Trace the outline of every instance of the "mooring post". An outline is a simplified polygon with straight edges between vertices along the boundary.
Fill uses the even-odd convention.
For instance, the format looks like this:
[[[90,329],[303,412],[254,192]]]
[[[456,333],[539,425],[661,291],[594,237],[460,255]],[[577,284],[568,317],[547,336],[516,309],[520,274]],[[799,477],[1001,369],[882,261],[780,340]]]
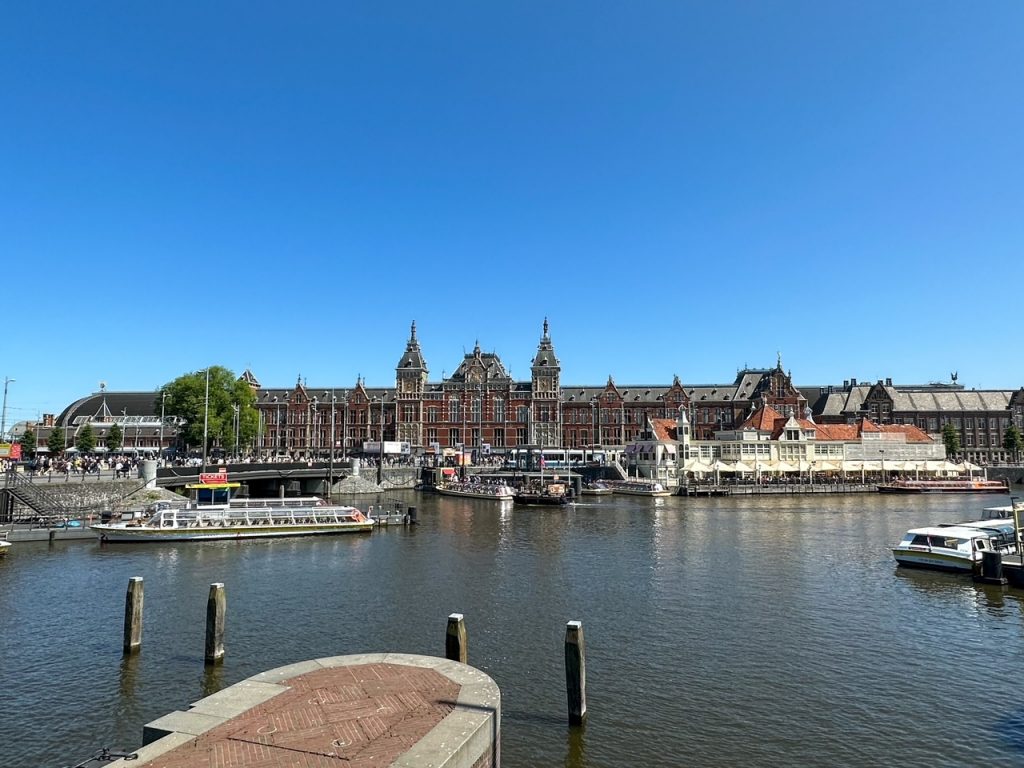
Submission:
[[[570,725],[581,725],[585,722],[587,712],[586,703],[586,680],[584,635],[581,621],[571,621],[567,623],[565,638],[565,669],[567,689],[569,721]]]
[[[222,661],[224,654],[224,647],[223,643],[226,603],[224,583],[215,583],[210,585],[207,607],[206,635],[205,646],[205,664],[212,664]]]
[[[463,614],[453,613],[448,618],[446,634],[445,659],[457,661],[464,664],[468,664],[467,634]]]
[[[412,525],[416,525],[418,522],[418,512],[417,507],[411,505],[408,509],[408,513],[409,523]]]
[[[997,551],[987,550],[982,553],[982,558],[980,572],[973,577],[975,581],[988,584],[1003,585],[1007,584],[1008,580],[1003,576],[1002,554]]]
[[[123,637],[123,650],[126,655],[138,651],[141,647],[144,590],[142,577],[130,577],[125,602]]]

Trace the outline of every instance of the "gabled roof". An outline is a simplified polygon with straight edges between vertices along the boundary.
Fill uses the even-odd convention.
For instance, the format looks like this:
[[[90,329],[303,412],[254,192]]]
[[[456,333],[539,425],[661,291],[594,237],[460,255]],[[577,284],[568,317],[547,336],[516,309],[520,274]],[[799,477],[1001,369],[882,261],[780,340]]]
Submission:
[[[659,418],[655,418],[650,420],[651,425],[654,433],[655,439],[662,442],[672,442],[677,440],[677,423],[675,419]]]
[[[776,429],[776,424],[780,421],[784,424],[787,418],[770,406],[766,405],[760,408],[756,411],[741,424],[740,429],[756,429],[760,431],[772,432]]]

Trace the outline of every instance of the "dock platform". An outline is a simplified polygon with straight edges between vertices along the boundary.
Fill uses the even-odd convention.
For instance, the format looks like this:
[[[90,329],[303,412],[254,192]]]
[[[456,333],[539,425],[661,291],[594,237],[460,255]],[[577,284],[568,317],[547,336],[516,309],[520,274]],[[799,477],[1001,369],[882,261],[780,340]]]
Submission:
[[[324,658],[285,666],[253,676],[192,704],[186,711],[173,712],[143,726],[143,743],[133,758],[109,763],[120,768],[207,768],[229,765],[235,768],[281,768],[288,766],[367,768],[430,766],[464,766],[468,768],[500,768],[500,692],[491,677],[469,666],[442,658],[402,654],[379,653]]]

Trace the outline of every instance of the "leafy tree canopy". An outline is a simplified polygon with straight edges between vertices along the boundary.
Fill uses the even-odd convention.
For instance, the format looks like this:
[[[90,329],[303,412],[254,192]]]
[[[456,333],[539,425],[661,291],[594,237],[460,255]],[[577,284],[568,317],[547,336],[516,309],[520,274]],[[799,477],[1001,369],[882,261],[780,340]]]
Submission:
[[[155,405],[158,411],[163,404],[166,417],[178,417],[186,422],[179,428],[187,445],[202,449],[204,417],[207,421],[208,449],[218,445],[229,451],[235,451],[235,410],[237,406],[239,421],[239,441],[242,446],[251,444],[259,430],[259,417],[255,407],[256,395],[247,383],[238,379],[232,371],[220,366],[210,366],[209,371],[209,408],[207,417],[206,401],[207,371],[201,370],[183,375],[161,387],[157,394]],[[166,403],[162,399],[166,392]]]
[[[1017,426],[1011,424],[1004,433],[1003,448],[1013,454],[1015,458],[1019,457],[1020,452],[1024,449],[1024,438]]]
[[[21,442],[23,453],[27,455],[32,455],[36,452],[37,446],[37,436],[35,431],[31,428],[27,428],[23,434]]]
[[[47,441],[47,446],[52,455],[58,455],[63,452],[65,445],[65,430],[58,426],[53,428]]]
[[[84,453],[89,453],[93,451],[96,446],[96,436],[90,424],[85,424],[78,432],[76,438],[75,445],[79,452]]]
[[[105,444],[109,452],[114,452],[120,449],[123,444],[123,433],[122,429],[118,423],[113,423],[105,438]]]
[[[951,459],[960,453],[961,448],[959,432],[953,424],[947,422],[942,429],[942,437],[946,452],[947,458]]]

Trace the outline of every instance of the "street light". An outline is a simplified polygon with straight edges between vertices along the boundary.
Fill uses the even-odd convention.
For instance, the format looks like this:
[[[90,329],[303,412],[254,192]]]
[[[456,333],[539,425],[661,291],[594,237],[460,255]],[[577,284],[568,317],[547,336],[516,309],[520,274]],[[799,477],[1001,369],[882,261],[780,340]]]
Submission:
[[[342,458],[347,460],[347,415],[349,402],[347,396],[347,390],[343,390],[342,401],[343,408],[342,441]]]
[[[209,366],[205,372],[205,390],[204,413],[203,447],[202,454],[202,472],[206,473],[207,459],[208,425],[209,403]]]
[[[314,396],[310,403],[310,420],[308,432],[307,449],[308,447],[307,459],[312,459],[314,456],[314,448],[318,442],[316,439],[316,422],[318,399]]]
[[[275,434],[274,447],[274,456],[275,460],[280,451],[281,441],[280,416],[280,402],[277,396],[273,396],[273,400],[275,403]]]
[[[163,390],[161,400],[161,413],[159,433],[159,458],[162,462],[164,450],[164,433],[165,407],[167,392]]]
[[[379,459],[377,475],[377,483],[379,487],[382,483],[383,477],[384,445],[384,393],[381,394],[380,401],[381,408],[380,415],[379,454]]]
[[[238,460],[240,456],[240,405],[236,402],[233,406],[235,426],[235,450],[236,460]]]
[[[328,492],[329,498],[333,485],[333,477],[335,454],[335,446],[336,442],[335,431],[335,408],[337,399],[332,391],[331,400],[331,422],[330,437],[331,441],[330,450],[329,479],[329,488]]]
[[[464,481],[466,478],[465,455],[466,437],[466,413],[467,409],[466,404],[466,384],[464,381],[463,391],[461,400],[462,420],[462,429],[460,434],[461,444],[459,461],[461,477]]]
[[[5,376],[4,385],[4,390],[2,410],[2,415],[0,415],[0,439],[3,439],[6,434],[6,412],[7,404],[8,384],[16,381],[17,380]]]

